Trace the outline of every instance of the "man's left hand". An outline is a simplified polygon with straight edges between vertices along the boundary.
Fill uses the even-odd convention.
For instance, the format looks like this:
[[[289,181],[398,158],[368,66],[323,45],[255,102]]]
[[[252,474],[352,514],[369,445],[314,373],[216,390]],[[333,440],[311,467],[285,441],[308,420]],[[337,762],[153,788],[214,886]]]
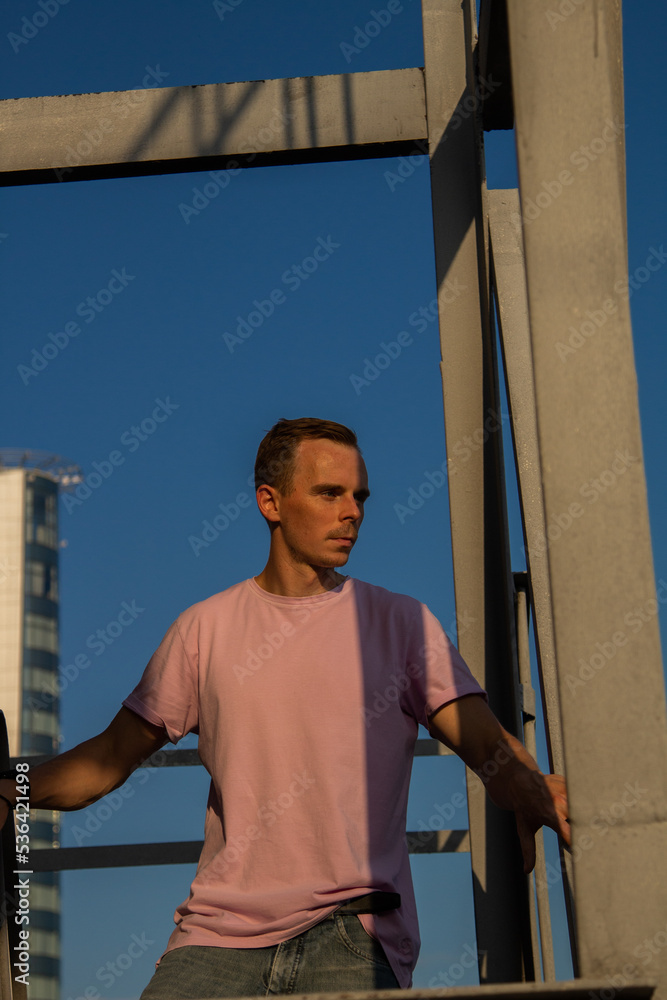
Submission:
[[[553,774],[543,774],[522,743],[503,728],[481,695],[469,695],[449,703],[437,711],[429,720],[430,733],[458,754],[478,775],[484,784],[491,799],[498,807],[515,811],[517,827],[526,874],[533,870],[535,863],[535,833],[544,825],[554,829],[569,847],[571,843],[567,796],[564,777]]]

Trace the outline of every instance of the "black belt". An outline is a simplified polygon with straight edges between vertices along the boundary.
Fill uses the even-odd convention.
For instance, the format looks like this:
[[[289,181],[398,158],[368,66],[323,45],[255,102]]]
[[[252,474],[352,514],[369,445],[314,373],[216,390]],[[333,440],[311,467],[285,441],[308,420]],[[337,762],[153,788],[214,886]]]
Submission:
[[[401,899],[400,894],[392,892],[375,891],[362,896],[345,901],[335,912],[345,914],[355,914],[380,913],[392,910],[398,908],[401,903]]]

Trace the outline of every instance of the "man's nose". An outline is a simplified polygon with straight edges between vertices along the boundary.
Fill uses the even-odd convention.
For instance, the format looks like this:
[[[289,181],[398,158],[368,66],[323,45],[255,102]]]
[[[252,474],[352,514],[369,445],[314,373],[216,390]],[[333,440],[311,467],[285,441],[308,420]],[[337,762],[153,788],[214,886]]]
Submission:
[[[363,515],[363,509],[362,504],[353,498],[344,506],[343,515],[344,519],[359,520]]]

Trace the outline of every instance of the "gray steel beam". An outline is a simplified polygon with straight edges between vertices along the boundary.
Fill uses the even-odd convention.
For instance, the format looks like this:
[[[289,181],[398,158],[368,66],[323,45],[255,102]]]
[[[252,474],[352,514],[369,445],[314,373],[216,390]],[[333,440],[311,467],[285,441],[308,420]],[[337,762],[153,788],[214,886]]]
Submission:
[[[540,467],[536,409],[523,246],[521,227],[515,224],[520,214],[518,190],[488,190],[487,201],[491,248],[492,277],[497,300],[500,340],[503,354],[525,543],[529,570],[529,594],[532,606],[543,710],[551,770],[561,774],[565,771],[548,566],[548,548]],[[561,850],[561,868],[575,972],[577,964],[572,893],[572,864],[570,855]]]
[[[178,841],[173,842],[141,843],[64,848],[41,848],[30,851],[31,868],[35,872],[43,872],[86,869],[194,863],[198,862],[204,841]],[[464,853],[469,851],[469,838],[467,829],[457,830],[441,830],[407,831],[406,837],[410,853]]]
[[[484,101],[482,108],[482,123],[485,131],[513,129],[514,116],[508,34],[506,0],[480,0],[478,58],[480,78],[488,81],[493,86],[493,90]]]
[[[512,668],[514,656],[512,583],[508,558],[503,479],[501,416],[499,410],[494,344],[489,309],[486,238],[482,207],[483,168],[480,130],[474,108],[485,96],[473,74],[474,12],[471,0],[423,0],[426,90],[446,434],[453,565],[457,614],[472,617],[476,626],[459,639],[461,651],[476,677],[487,689],[492,707],[508,730],[519,731]],[[513,818],[496,809],[480,791],[479,779],[468,773],[470,832],[478,948],[481,981],[516,981],[533,976],[526,881],[522,871]]]
[[[667,882],[663,876],[667,847],[667,726],[629,308],[623,288],[627,276],[620,5],[612,0],[583,0],[555,25],[549,24],[550,0],[509,0],[508,7],[528,294],[555,643],[574,844],[574,882],[581,975],[614,977],[625,985],[644,974],[659,981],[656,997],[667,998]]]
[[[465,853],[470,851],[469,831],[465,829],[458,830],[439,830],[407,831],[406,836],[409,852],[414,854],[429,853]]]
[[[186,841],[90,846],[81,846],[65,848],[43,848],[32,850],[30,856],[32,869],[37,872],[158,865],[198,863],[204,841]]]
[[[0,102],[0,174],[6,183],[40,182],[137,173],[200,169],[206,165],[246,166],[306,159],[351,158],[370,155],[395,155],[396,150],[426,136],[423,72],[418,68],[363,73],[117,92],[7,100]]]
[[[188,749],[162,749],[157,751],[150,757],[137,766],[141,768],[153,768],[193,766],[203,766],[196,747]],[[14,767],[20,762],[26,763],[32,768],[56,758],[52,755],[45,754],[41,755],[23,755],[11,758],[11,766]]]
[[[140,768],[154,768],[196,766],[203,766],[196,748],[188,749],[163,749],[158,751],[139,765]],[[454,755],[450,749],[444,746],[437,740],[429,738],[421,738],[416,741],[414,752],[414,756],[425,756]],[[50,755],[34,755],[11,758],[9,766],[13,767],[20,762],[27,763],[31,768],[54,758]]]
[[[530,754],[537,760],[535,694],[532,685],[530,657],[529,625],[530,611],[528,591],[528,574],[523,572],[514,573],[516,593],[517,636],[519,680],[521,685],[524,743]],[[534,954],[541,954],[542,978],[546,981],[556,980],[548,885],[543,836],[543,830],[538,830],[535,837],[536,857],[534,875],[530,876],[531,886],[534,878],[537,917],[535,921],[535,907],[531,904],[531,928],[534,939],[539,925],[539,949],[533,944]]]
[[[548,556],[539,460],[538,436],[523,248],[520,230],[512,222],[520,213],[518,190],[491,190],[486,194],[491,244],[491,264],[498,311],[500,338],[504,361],[525,541],[528,552],[532,601],[534,608],[536,637],[541,674],[548,743],[552,767],[561,774],[564,768],[548,573]]]

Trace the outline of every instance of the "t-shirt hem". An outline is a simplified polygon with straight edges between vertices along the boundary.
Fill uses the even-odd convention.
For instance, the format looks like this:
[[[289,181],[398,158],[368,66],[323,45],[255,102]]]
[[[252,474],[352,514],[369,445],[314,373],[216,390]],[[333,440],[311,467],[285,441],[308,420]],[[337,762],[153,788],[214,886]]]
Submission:
[[[457,685],[456,688],[451,688],[444,691],[436,698],[426,704],[425,708],[425,712],[427,719],[434,714],[441,708],[463,697],[470,695],[480,695],[488,704],[488,695],[484,689],[475,682],[469,684]]]
[[[172,932],[165,953],[179,947],[195,945],[241,949],[254,949],[274,946],[292,939],[309,930],[321,922],[337,909],[339,903],[318,911],[317,915],[294,928],[265,932],[260,935],[249,934],[245,936],[222,934],[205,928],[198,924],[184,928],[182,921]]]
[[[161,717],[151,709],[142,703],[134,694],[131,694],[123,700],[122,705],[134,712],[146,721],[152,724],[165,729],[170,741],[175,744],[180,737],[175,732],[171,732],[169,728]]]

